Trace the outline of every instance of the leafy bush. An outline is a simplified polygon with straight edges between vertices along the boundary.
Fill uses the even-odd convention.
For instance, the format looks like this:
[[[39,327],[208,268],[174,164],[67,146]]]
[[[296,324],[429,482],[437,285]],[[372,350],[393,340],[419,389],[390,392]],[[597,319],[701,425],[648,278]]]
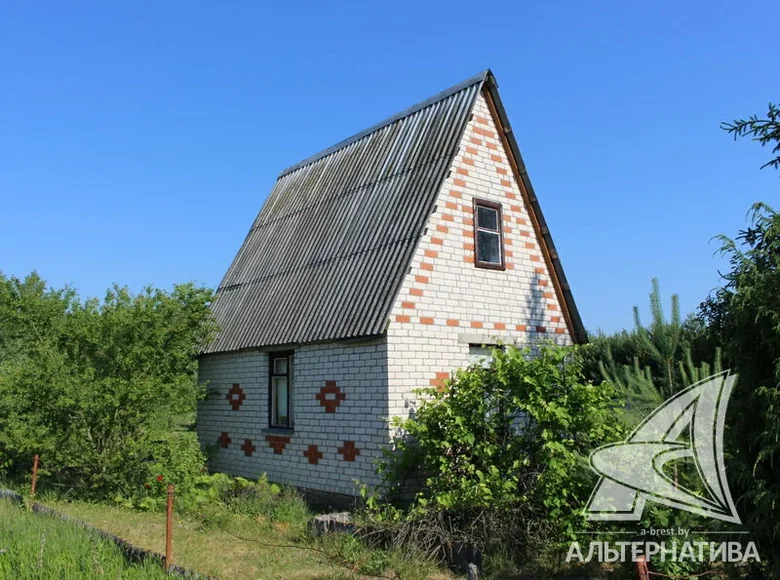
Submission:
[[[115,496],[132,497],[160,468],[171,469],[170,459],[175,459],[175,471],[192,470],[203,460],[199,449],[169,435],[194,417],[194,409],[202,391],[196,380],[196,356],[200,346],[215,330],[208,307],[212,291],[189,284],[177,286],[169,293],[149,288],[136,296],[117,286],[108,291],[104,300],[81,301],[73,289],[51,290],[35,273],[22,280],[0,276],[0,463],[11,478],[28,474],[33,454],[41,454],[40,484],[75,490],[82,497],[106,498]]]
[[[583,381],[578,349],[544,346],[532,357],[530,350],[496,349],[489,367],[475,365],[459,372],[442,388],[419,389],[419,405],[413,417],[397,421],[396,453],[390,453],[381,468],[393,494],[402,498],[411,480],[419,485],[408,513],[381,506],[375,499],[368,503],[379,519],[405,521],[403,534],[411,539],[445,547],[455,542],[467,542],[488,550],[508,549],[517,555],[528,539],[560,541],[584,525],[583,507],[594,483],[585,460],[594,447],[622,438],[623,431],[615,416],[620,411],[613,387],[606,383],[596,385]]]

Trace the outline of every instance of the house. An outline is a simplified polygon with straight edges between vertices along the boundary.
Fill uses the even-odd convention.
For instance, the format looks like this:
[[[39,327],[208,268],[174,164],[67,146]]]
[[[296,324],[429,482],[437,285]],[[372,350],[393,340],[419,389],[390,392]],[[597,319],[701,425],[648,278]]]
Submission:
[[[210,461],[212,470],[254,478],[265,472],[270,480],[328,494],[357,495],[356,481],[376,486],[375,461],[391,437],[388,417],[406,415],[414,403],[413,389],[438,384],[491,343],[530,345],[544,338],[567,344],[587,339],[554,245],[501,102],[493,74],[487,70],[281,172],[219,288],[212,308],[222,331],[200,356],[199,375],[210,393],[199,407],[198,430],[201,442],[215,449]]]

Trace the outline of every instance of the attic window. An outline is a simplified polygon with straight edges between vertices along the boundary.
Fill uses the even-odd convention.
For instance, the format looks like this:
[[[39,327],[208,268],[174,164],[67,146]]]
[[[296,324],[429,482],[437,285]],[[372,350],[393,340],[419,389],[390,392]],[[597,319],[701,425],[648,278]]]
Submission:
[[[475,267],[501,270],[505,269],[502,229],[502,212],[500,203],[474,199],[474,222],[475,226],[474,233],[475,261]]]

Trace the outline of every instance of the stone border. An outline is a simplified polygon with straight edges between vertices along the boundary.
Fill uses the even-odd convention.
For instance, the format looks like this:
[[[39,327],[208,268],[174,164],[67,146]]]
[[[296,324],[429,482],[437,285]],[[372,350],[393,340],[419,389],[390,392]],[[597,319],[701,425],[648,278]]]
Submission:
[[[92,525],[84,521],[62,513],[37,502],[31,504],[32,513],[53,517],[76,525],[101,538],[112,542],[119,548],[126,560],[130,563],[139,563],[149,559],[155,561],[161,568],[165,570],[165,557],[160,553],[134,546],[126,540]],[[180,577],[195,580],[218,580],[218,578],[201,574],[174,564],[166,571]],[[0,489],[0,499],[8,499],[18,504],[24,503],[24,499],[22,495],[7,489]]]

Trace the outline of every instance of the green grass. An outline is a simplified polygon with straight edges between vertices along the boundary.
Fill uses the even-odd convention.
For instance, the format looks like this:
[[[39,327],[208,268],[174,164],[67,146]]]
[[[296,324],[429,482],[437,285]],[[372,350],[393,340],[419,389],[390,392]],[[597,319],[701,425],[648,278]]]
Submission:
[[[158,564],[151,561],[135,565],[128,564],[116,544],[92,534],[75,524],[47,516],[28,513],[25,508],[3,499],[0,504],[0,578],[23,580],[37,580],[53,578],[60,580],[89,580],[95,578],[140,579],[161,579],[168,578]]]

